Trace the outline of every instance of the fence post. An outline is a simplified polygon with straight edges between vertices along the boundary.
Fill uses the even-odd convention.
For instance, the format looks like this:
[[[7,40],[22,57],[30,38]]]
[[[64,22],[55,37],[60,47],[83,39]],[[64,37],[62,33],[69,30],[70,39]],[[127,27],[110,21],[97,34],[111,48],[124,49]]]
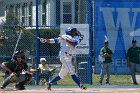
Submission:
[[[38,68],[39,60],[39,41],[36,37],[36,68]],[[36,36],[39,36],[38,31],[38,0],[34,0],[36,1]],[[36,84],[39,85],[39,78],[38,74],[35,75],[36,79]]]
[[[86,80],[90,83],[88,84],[92,84],[92,61],[93,53],[92,55],[93,45],[93,34],[92,21],[93,21],[92,18],[92,9],[91,11],[92,7],[91,8],[92,4],[92,1],[90,0],[88,0],[87,5],[87,14],[88,12],[87,16],[88,14],[87,19],[89,26],[89,58],[87,66],[88,67],[87,71],[88,75],[87,74],[88,78],[87,79],[89,80]]]

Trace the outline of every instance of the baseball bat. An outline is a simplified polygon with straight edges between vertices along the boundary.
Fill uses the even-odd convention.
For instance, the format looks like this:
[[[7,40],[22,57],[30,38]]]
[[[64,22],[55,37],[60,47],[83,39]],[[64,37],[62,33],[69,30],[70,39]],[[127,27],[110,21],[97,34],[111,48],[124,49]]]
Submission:
[[[12,56],[12,60],[14,56],[17,49],[18,44],[22,34],[22,33],[21,31],[18,37],[18,39],[15,46],[14,51]]]
[[[21,26],[17,25],[17,28],[20,28],[23,32],[27,33],[31,36],[35,38],[41,39],[39,37],[33,34],[33,33]]]

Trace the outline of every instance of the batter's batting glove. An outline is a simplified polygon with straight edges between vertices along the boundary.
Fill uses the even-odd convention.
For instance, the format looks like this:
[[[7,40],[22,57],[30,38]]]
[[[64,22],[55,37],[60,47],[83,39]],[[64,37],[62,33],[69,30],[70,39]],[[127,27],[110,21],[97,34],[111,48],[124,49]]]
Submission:
[[[46,43],[47,42],[46,39],[42,38],[40,38],[40,42],[42,43]]]

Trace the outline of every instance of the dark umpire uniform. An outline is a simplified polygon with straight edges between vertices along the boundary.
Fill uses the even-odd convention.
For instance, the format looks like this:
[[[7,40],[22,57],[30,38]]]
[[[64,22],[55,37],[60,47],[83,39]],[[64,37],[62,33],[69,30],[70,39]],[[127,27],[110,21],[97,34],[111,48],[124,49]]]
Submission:
[[[2,89],[6,88],[7,85],[14,82],[16,83],[15,88],[19,90],[24,90],[25,88],[25,86],[24,86],[27,82],[31,80],[32,76],[31,74],[27,73],[28,67],[27,63],[25,62],[24,61],[25,58],[23,52],[17,52],[16,54],[15,52],[14,60],[7,62],[3,62],[1,65],[1,66],[5,71],[6,74],[9,74],[9,76],[4,80],[2,85],[1,88]]]
[[[132,47],[129,48],[127,53],[128,65],[130,69],[131,77],[132,75],[133,84],[138,84],[136,78],[135,74],[136,76],[135,72],[139,72],[140,74],[140,47],[139,47],[136,45],[137,41],[133,39],[132,42]]]

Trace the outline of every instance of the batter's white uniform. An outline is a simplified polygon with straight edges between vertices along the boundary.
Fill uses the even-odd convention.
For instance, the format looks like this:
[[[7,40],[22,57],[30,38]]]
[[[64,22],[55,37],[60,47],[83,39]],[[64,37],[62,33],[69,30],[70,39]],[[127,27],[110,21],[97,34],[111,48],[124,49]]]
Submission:
[[[50,80],[48,84],[48,88],[46,89],[51,90],[51,85],[55,82],[56,82],[61,79],[65,77],[63,76],[66,76],[68,72],[69,72],[74,82],[81,88],[85,90],[87,89],[86,87],[80,84],[80,81],[76,75],[74,67],[72,65],[72,56],[74,52],[76,47],[78,44],[80,40],[72,36],[78,36],[78,37],[82,34],[75,28],[69,27],[65,30],[66,34],[67,35],[61,35],[63,36],[53,39],[41,39],[39,40],[43,43],[47,42],[50,43],[61,43],[61,48],[60,53],[59,57],[60,55],[60,60],[62,64],[62,67],[59,73],[59,75],[58,75],[51,80]]]
[[[75,70],[72,64],[72,56],[78,43],[79,43],[79,40],[77,38],[73,38],[69,35],[61,35],[63,36],[54,39],[50,39],[50,43],[61,43],[61,48],[59,56],[60,56],[60,60],[62,64],[62,67],[59,73],[59,75],[61,78],[65,78],[63,77],[66,76],[69,71],[70,75],[76,74],[75,71]],[[69,44],[67,43],[69,42],[66,42],[66,39],[70,41],[74,42],[74,46],[73,46]],[[61,39],[64,38],[65,40]]]

